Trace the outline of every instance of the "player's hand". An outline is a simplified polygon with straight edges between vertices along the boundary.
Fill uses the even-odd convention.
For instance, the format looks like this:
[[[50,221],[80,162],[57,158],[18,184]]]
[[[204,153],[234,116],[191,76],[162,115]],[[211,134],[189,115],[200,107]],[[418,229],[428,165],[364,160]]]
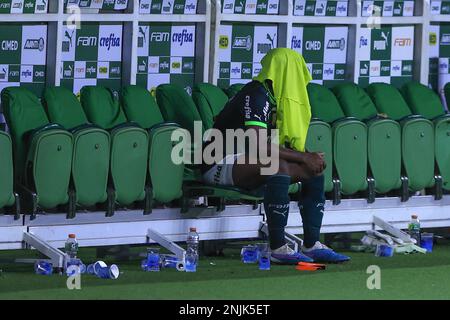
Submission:
[[[324,153],[320,153],[314,152],[308,153],[308,152],[304,154],[306,158],[304,163],[311,173],[315,175],[319,175],[323,172],[326,167],[326,164],[324,158]]]

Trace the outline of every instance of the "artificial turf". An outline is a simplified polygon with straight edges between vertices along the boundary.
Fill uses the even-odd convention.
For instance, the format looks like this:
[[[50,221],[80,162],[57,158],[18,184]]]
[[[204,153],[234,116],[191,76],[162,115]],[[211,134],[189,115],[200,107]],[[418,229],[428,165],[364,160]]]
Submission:
[[[325,271],[308,272],[295,270],[295,266],[284,266],[272,265],[271,271],[260,271],[255,264],[243,264],[239,257],[239,250],[235,248],[225,249],[225,257],[202,257],[196,273],[179,272],[174,269],[165,269],[160,272],[143,272],[140,268],[140,258],[135,258],[128,261],[116,261],[106,258],[102,260],[108,263],[116,263],[122,272],[117,280],[99,279],[91,275],[83,275],[81,279],[81,290],[68,290],[66,286],[66,277],[58,275],[44,276],[34,274],[32,265],[4,263],[0,262],[0,299],[450,299],[450,242],[440,242],[430,254],[396,255],[391,258],[379,258],[370,253],[361,253],[347,252],[352,258],[351,262],[338,265],[328,265]],[[367,269],[369,265],[378,265],[381,270],[381,290],[369,290],[366,285],[368,276]],[[0,258],[34,257],[36,253],[30,251],[0,251]],[[95,250],[91,248],[84,248],[80,250],[79,256],[86,264],[96,260]],[[137,251],[145,251],[145,247],[131,249]]]

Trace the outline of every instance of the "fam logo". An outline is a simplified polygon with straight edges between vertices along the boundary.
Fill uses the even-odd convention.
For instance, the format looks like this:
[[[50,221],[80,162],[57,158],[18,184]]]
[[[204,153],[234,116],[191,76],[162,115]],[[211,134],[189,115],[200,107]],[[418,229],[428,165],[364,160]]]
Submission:
[[[98,41],[97,37],[93,36],[82,36],[77,39],[77,46],[80,47],[87,47],[96,46]]]
[[[363,36],[361,36],[360,39],[359,44],[359,48],[368,46],[368,39]]]
[[[404,47],[407,46],[411,46],[412,44],[412,39],[410,38],[396,38],[394,41],[394,46]]]
[[[180,11],[184,11],[185,5],[186,4],[183,3],[179,4],[175,4],[174,6],[174,10]]]
[[[11,8],[11,3],[9,2],[4,2],[0,3],[0,9],[6,10],[10,10]]]
[[[229,74],[230,72],[230,68],[228,67],[220,67],[220,71],[219,69],[220,74]]]
[[[170,41],[170,33],[168,32],[152,32],[150,37],[150,41],[153,42],[166,42]]]
[[[219,38],[219,48],[222,49],[227,49],[229,45],[229,40],[228,36],[224,35],[220,35]]]
[[[250,11],[248,12],[254,11],[254,10],[256,7],[256,3],[246,3],[246,11]]]
[[[292,49],[296,49],[301,50],[302,46],[302,39],[297,39],[297,37],[295,34],[292,38],[291,43],[291,47]]]
[[[243,49],[249,51],[252,49],[252,37],[249,35],[245,37],[235,37],[232,47],[234,49]]]
[[[156,11],[161,11],[161,5],[162,7],[161,3],[153,3],[151,7],[151,10]]]
[[[449,33],[445,33],[441,35],[440,44],[441,45],[450,45],[450,35]]]
[[[4,51],[17,51],[19,47],[19,42],[16,40],[3,40],[1,43],[1,50]]]
[[[187,29],[183,29],[181,33],[173,33],[172,38],[172,42],[175,43],[179,43],[181,47],[185,43],[193,43],[194,36],[193,32],[188,32],[188,30]]]
[[[345,42],[346,42],[344,38],[340,38],[342,39],[331,39],[329,40],[327,45],[327,49],[338,49],[342,51],[345,50]]]
[[[24,49],[29,50],[36,50],[43,51],[45,47],[45,42],[43,38],[42,37],[38,39],[27,39],[24,46]]]
[[[100,47],[106,47],[108,51],[112,48],[110,47],[120,47],[121,45],[121,39],[120,37],[116,37],[114,33],[112,33],[108,36],[110,37],[101,37],[100,40]]]
[[[388,46],[388,42],[389,32],[385,33],[383,30],[381,33],[381,38],[383,38],[383,40],[375,40],[374,43],[374,50],[378,51],[382,51],[386,50]]]
[[[266,35],[266,39],[270,41],[270,43],[258,43],[257,46],[257,53],[261,54],[265,54],[275,47],[274,40],[275,42],[276,34],[273,35],[273,38],[268,32]]]

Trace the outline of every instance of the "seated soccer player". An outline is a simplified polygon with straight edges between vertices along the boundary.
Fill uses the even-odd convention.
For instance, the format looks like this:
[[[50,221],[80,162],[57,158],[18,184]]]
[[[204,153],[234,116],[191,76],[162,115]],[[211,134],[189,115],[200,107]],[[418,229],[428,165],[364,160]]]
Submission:
[[[262,67],[260,74],[242,88],[225,106],[215,120],[214,127],[222,133],[224,155],[221,161],[202,165],[203,178],[206,183],[233,186],[250,190],[264,188],[264,205],[268,226],[272,261],[281,264],[295,264],[299,262],[342,262],[351,259],[336,252],[319,242],[325,200],[323,171],[326,165],[322,154],[305,152],[305,142],[311,114],[306,87],[311,78],[302,56],[292,49],[278,48],[270,51],[261,61]],[[287,224],[290,199],[288,193],[289,184],[302,182],[301,196],[299,201],[304,233],[304,243],[301,252],[295,252],[285,243],[284,231]],[[256,141],[248,142],[238,152],[238,146],[227,153],[226,144],[233,142],[226,138],[228,129],[236,130],[240,129],[246,133],[256,132]],[[279,144],[270,141],[270,131],[277,128]],[[212,139],[205,144],[205,148],[212,143]],[[278,165],[274,166],[272,161],[278,161]]]

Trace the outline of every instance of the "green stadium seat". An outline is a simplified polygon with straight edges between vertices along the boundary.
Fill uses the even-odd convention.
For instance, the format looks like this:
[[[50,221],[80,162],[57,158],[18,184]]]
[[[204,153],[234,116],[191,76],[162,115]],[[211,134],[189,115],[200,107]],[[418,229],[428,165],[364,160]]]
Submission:
[[[367,91],[374,103],[379,113],[385,114],[390,118],[400,123],[401,127],[401,151],[402,165],[404,173],[408,179],[408,188],[412,191],[418,191],[430,186],[433,184],[434,170],[434,148],[432,132],[433,130],[432,122],[420,116],[414,116],[399,91],[394,86],[384,83],[372,83],[367,87]],[[385,167],[385,170],[390,170],[392,177],[399,177],[398,172],[399,168],[395,167],[391,164]]]
[[[431,89],[417,82],[412,82],[405,85],[400,89],[406,101],[414,114],[418,114],[433,122],[434,126],[434,140],[435,158],[438,171],[442,178],[442,187],[449,192],[450,188],[450,114],[446,113],[440,100],[438,95]],[[444,89],[445,95],[447,97],[449,88],[447,83]]]
[[[327,165],[325,172],[325,191],[329,192],[335,188],[335,192],[342,193],[346,195],[350,195],[367,188],[366,176],[367,170],[367,128],[364,123],[353,118],[346,118],[336,98],[330,90],[323,86],[313,83],[309,83],[307,87],[309,99],[311,107],[312,119],[308,133],[306,147],[308,151],[321,151],[325,153],[325,158]],[[333,166],[335,169],[335,176],[340,180],[333,183]]]
[[[236,83],[223,90],[225,92],[229,99],[230,99],[236,95],[245,85],[245,84],[240,83]]]
[[[175,123],[165,122],[157,105],[155,99],[148,90],[138,86],[132,85],[123,88],[121,95],[121,103],[124,111],[129,121],[133,121],[149,131],[149,150],[148,167],[153,198],[162,203],[167,203],[182,196],[182,188],[184,168],[184,164],[177,164],[172,161],[171,155],[175,145],[171,139],[172,134],[175,130],[182,129]]]
[[[71,173],[72,153],[73,148],[72,141],[72,134],[59,125],[50,123],[38,98],[30,91],[22,87],[7,87],[1,93],[2,106],[7,124],[10,130],[13,144],[15,166],[14,171],[16,184],[24,202],[27,206],[24,211],[33,215],[37,212],[38,208],[47,209],[53,209],[60,205],[69,204],[69,214],[73,211],[73,200],[69,193],[69,185]]]
[[[44,92],[43,99],[43,105],[51,122],[56,123],[62,126],[73,134],[73,144],[72,177],[76,194],[77,203],[82,206],[88,207],[100,203],[104,203],[107,199],[108,195],[107,190],[109,171],[110,147],[110,137],[107,131],[89,123],[87,118],[79,101],[71,91],[64,87],[47,87]]]
[[[202,120],[203,124],[206,129],[212,128],[214,123],[214,117],[218,115],[228,101],[228,96],[219,88],[211,84],[207,83],[201,83],[195,85],[192,93],[192,97],[197,107]]]
[[[100,86],[86,86],[81,89],[81,103],[87,117],[90,122],[110,132],[111,142],[110,172],[117,202],[121,205],[125,206],[130,205],[137,201],[148,200],[149,195],[145,188],[147,175],[148,143],[148,133],[136,123],[129,123],[120,105],[119,101],[111,90]]]
[[[1,210],[7,207],[12,207],[16,201],[16,197],[13,190],[13,163],[12,144],[11,137],[5,132],[0,130],[0,210]]]
[[[399,123],[386,117],[381,117],[372,101],[364,89],[353,83],[344,82],[335,86],[333,90],[344,112],[347,116],[351,116],[366,123],[368,129],[367,133],[367,155],[369,166],[368,177],[373,179],[374,187],[375,191],[382,194],[401,187],[400,173],[401,163],[401,131]],[[349,150],[349,155],[352,155],[351,150]]]

